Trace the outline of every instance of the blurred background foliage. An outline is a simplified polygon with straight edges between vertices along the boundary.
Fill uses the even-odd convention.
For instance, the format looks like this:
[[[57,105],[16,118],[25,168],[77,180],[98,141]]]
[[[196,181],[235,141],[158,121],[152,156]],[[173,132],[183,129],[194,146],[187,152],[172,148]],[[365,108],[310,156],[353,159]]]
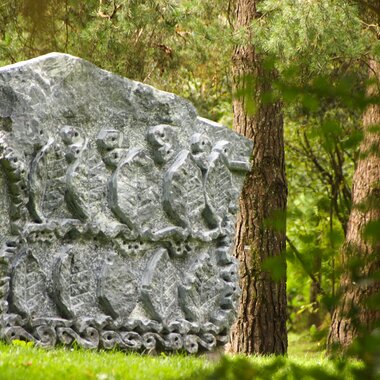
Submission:
[[[322,342],[326,337],[332,310],[337,294],[341,267],[339,250],[345,236],[351,205],[352,176],[358,160],[358,145],[361,139],[362,113],[368,103],[365,93],[368,67],[366,63],[369,56],[379,59],[378,25],[369,23],[363,15],[361,1],[329,0],[262,0],[258,9],[260,16],[253,25],[253,41],[258,51],[272,58],[267,63],[278,71],[278,79],[271,94],[262,94],[269,101],[279,95],[284,102],[287,174],[289,188],[287,234],[289,330],[300,332],[309,331],[311,335]],[[183,96],[193,102],[201,115],[220,122],[230,127],[232,123],[231,59],[235,43],[246,41],[249,32],[233,28],[234,2],[221,0],[85,0],[0,0],[0,65],[10,64],[53,51],[65,52],[84,58],[105,69]]]
[[[127,77],[157,86],[163,90],[175,92],[193,101],[201,114],[216,119],[230,120],[230,105],[231,101],[230,88],[229,63],[231,56],[231,39],[228,3],[221,0],[207,2],[190,0],[184,1],[166,0],[162,1],[146,0],[89,0],[85,1],[65,0],[0,0],[0,64],[5,65],[53,51],[64,52],[84,58],[103,68]]]

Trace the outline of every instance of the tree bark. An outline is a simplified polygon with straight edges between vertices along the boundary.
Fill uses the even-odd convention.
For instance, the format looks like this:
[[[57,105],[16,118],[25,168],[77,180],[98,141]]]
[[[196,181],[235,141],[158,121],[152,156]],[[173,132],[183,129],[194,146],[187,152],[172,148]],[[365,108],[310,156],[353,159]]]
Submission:
[[[270,90],[272,83],[276,76],[275,71],[264,69],[263,58],[255,50],[251,43],[235,47],[233,59],[233,73],[235,90],[238,95],[234,100],[234,130],[253,140],[254,144],[252,155],[252,169],[246,178],[240,201],[240,213],[237,220],[235,254],[240,263],[240,284],[242,293],[237,320],[232,329],[231,338],[231,351],[248,354],[284,354],[287,350],[287,339],[286,322],[287,316],[285,247],[286,249],[285,218],[287,191],[285,172],[282,104],[278,101],[268,104],[263,102],[262,95]],[[237,0],[236,9],[236,28],[245,28],[250,36],[251,22],[259,16],[256,10],[257,0]],[[267,268],[267,263],[281,269],[284,275],[279,279],[273,279]],[[249,110],[254,103],[256,113],[250,114]]]
[[[368,302],[372,297],[380,294],[380,240],[379,235],[366,236],[365,229],[371,224],[376,227],[375,222],[380,223],[380,135],[379,131],[380,121],[380,104],[372,104],[365,111],[363,115],[363,129],[364,135],[360,147],[360,158],[353,178],[352,201],[352,208],[348,224],[346,240],[342,250],[342,261],[344,272],[340,284],[341,299],[333,314],[328,339],[328,347],[330,351],[337,345],[343,350],[347,349],[354,339],[364,333],[370,332],[374,327],[380,323],[380,309],[372,307]],[[371,78],[376,81],[368,89],[369,95],[379,96],[380,70],[380,63],[371,59],[369,65]]]

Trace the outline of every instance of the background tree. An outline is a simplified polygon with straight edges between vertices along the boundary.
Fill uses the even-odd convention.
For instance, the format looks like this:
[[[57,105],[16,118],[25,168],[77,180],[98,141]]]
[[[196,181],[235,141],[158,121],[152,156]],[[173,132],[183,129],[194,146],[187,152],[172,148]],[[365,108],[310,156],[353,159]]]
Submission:
[[[364,333],[369,333],[380,325],[380,311],[378,307],[378,303],[380,296],[380,240],[379,236],[380,226],[380,135],[379,131],[380,121],[379,89],[380,81],[380,63],[372,58],[369,62],[369,77],[373,79],[368,90],[368,95],[374,98],[363,114],[363,127],[364,136],[360,146],[360,156],[353,180],[352,201],[353,205],[349,219],[345,243],[342,249],[343,267],[344,271],[340,284],[341,299],[333,314],[328,340],[328,346],[331,351],[335,344],[346,350],[356,338]]]
[[[380,104],[379,99],[380,91],[380,64],[377,45],[373,44],[375,48],[370,50],[366,58],[369,78],[367,92],[366,107],[363,114],[363,138],[360,144],[360,155],[353,179],[352,194],[352,208],[348,222],[346,238],[341,253],[343,268],[343,273],[340,283],[340,291],[341,297],[332,317],[328,340],[328,348],[331,352],[335,348],[346,351],[357,338],[365,338],[380,326],[380,311],[378,307],[380,299],[380,158]],[[379,30],[380,10],[378,1],[358,1],[362,20],[374,34],[377,40]],[[371,348],[367,341],[367,358],[371,356]]]
[[[374,44],[369,31],[373,28],[360,19],[357,7],[351,3],[343,0],[306,2],[265,0],[260,3],[261,17],[254,21],[254,40],[257,49],[275,57],[275,65],[280,75],[275,85],[284,103],[285,128],[287,155],[287,168],[290,190],[287,234],[288,246],[288,291],[290,310],[290,328],[295,328],[301,315],[309,316],[308,325],[317,324],[324,328],[328,325],[330,312],[334,309],[337,284],[341,270],[338,249],[345,236],[351,206],[350,193],[352,175],[357,161],[357,145],[360,140],[360,115],[363,99],[364,78],[363,59]],[[310,283],[309,293],[304,283]]]
[[[287,189],[285,174],[283,120],[282,106],[280,101],[265,103],[262,96],[271,90],[271,84],[276,77],[275,71],[266,69],[263,56],[257,53],[251,41],[251,23],[259,17],[256,0],[238,0],[236,4],[236,28],[247,32],[247,41],[240,44],[235,48],[233,59],[233,74],[235,81],[235,90],[238,95],[233,101],[234,115],[234,129],[254,141],[252,156],[252,170],[247,176],[240,201],[240,213],[237,221],[235,254],[240,263],[240,282],[242,293],[237,320],[233,328],[231,347],[234,352],[269,354],[284,354],[287,350],[287,333],[286,329],[287,309],[286,297],[285,220]],[[268,261],[280,268],[279,276],[274,279],[266,267]],[[272,222],[277,217],[277,226]]]

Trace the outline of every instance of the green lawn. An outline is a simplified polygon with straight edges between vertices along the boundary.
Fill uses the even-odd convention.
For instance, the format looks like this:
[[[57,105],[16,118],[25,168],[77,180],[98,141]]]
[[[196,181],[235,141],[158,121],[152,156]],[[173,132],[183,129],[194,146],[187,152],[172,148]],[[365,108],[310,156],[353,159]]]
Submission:
[[[362,378],[363,365],[356,361],[334,362],[327,359],[322,351],[318,351],[316,346],[311,344],[306,337],[300,338],[291,334],[289,341],[289,357],[254,357],[230,356],[220,357],[210,356],[162,355],[153,357],[119,352],[89,351],[63,348],[48,350],[40,349],[27,345],[22,342],[16,342],[12,345],[6,345],[0,342],[0,380],[6,380],[62,379],[69,380],[92,379],[96,380],[119,379],[205,379],[209,380],[287,379],[349,379]]]

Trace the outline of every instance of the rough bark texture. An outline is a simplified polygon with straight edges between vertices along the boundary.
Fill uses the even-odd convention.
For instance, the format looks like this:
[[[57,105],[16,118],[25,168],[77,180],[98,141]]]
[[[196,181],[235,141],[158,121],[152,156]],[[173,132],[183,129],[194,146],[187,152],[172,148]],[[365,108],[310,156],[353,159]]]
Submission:
[[[285,274],[286,263],[284,254],[286,243],[284,226],[279,231],[270,221],[275,217],[283,219],[286,208],[287,190],[284,161],[284,147],[282,106],[280,102],[264,104],[261,99],[262,94],[269,90],[271,82],[275,77],[275,72],[264,70],[262,59],[255,51],[252,45],[236,46],[233,59],[235,90],[242,95],[237,97],[234,102],[234,130],[255,141],[252,156],[253,167],[246,180],[240,201],[240,213],[237,223],[235,252],[240,264],[240,282],[242,293],[238,317],[231,334],[231,351],[249,354],[284,354],[287,350],[286,320],[287,316],[286,283],[285,276],[277,281],[263,267],[267,259],[273,259],[272,264],[282,267]],[[245,27],[248,31],[254,17],[258,17],[255,0],[237,0],[236,8],[237,16],[237,28]],[[250,115],[247,111],[252,100],[256,105],[255,115]]]
[[[330,350],[337,344],[344,350],[351,344],[354,339],[362,333],[369,332],[380,322],[380,310],[369,306],[367,302],[369,298],[380,293],[380,284],[378,275],[380,271],[380,236],[368,238],[363,233],[366,226],[371,222],[380,221],[380,134],[378,129],[380,124],[380,108],[379,103],[368,107],[364,113],[363,118],[364,137],[360,147],[361,155],[353,178],[352,201],[353,205],[349,220],[345,244],[342,251],[342,259],[344,274],[340,282],[342,296],[339,304],[333,314],[328,340],[328,346]],[[369,90],[370,95],[379,95],[380,63],[373,60],[370,63],[370,76],[377,79],[377,83],[373,84]]]

